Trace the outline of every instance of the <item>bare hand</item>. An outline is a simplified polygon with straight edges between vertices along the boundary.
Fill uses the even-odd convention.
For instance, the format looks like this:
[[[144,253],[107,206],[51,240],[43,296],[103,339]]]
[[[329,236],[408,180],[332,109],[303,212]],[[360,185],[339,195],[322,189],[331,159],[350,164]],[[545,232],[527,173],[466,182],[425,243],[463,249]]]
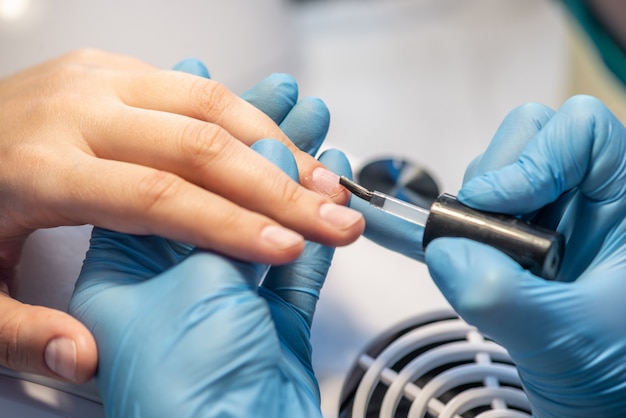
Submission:
[[[351,243],[361,234],[365,223],[359,214],[341,205],[349,198],[334,176],[312,157],[298,149],[268,116],[215,81],[175,71],[162,71],[132,58],[91,50],[80,50],[0,80],[0,282],[10,282],[25,239],[35,229],[66,225],[91,224],[125,233],[159,235],[249,261],[276,264],[292,261],[304,250],[304,238],[333,246]],[[22,305],[8,296],[8,286],[4,285],[0,297],[0,365],[85,382],[96,368],[95,341],[82,325],[62,312]],[[261,138],[274,138],[286,144],[295,156],[299,169],[301,186],[248,146]]]

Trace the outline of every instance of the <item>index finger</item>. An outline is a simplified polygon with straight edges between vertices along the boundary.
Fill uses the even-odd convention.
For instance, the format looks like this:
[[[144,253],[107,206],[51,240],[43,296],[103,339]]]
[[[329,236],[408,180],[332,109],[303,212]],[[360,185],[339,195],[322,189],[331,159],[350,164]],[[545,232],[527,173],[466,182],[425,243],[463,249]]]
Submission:
[[[497,170],[488,172],[467,182],[458,194],[459,200],[476,208],[508,213],[529,213],[553,202],[566,191],[576,187],[592,201],[608,201],[618,199],[624,191],[620,187],[608,187],[612,184],[620,184],[626,177],[626,171],[623,166],[623,156],[626,151],[626,142],[622,140],[623,126],[601,102],[591,97],[580,96],[568,100],[549,121],[528,143],[513,163]]]
[[[464,182],[480,174],[506,166],[515,162],[525,147],[548,122],[555,112],[551,109],[538,103],[529,103],[518,107],[509,113],[504,119],[484,153],[469,166],[465,174]]]

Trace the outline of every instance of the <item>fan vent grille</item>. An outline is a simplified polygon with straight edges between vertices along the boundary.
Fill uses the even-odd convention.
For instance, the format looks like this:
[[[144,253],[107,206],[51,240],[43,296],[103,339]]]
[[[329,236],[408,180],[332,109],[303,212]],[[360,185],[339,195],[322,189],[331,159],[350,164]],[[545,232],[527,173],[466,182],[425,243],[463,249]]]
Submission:
[[[532,417],[530,405],[521,385],[517,371],[505,349],[482,335],[474,328],[452,313],[444,312],[429,318],[417,318],[407,327],[398,332],[375,341],[359,358],[353,367],[344,387],[340,414],[342,418],[521,418]]]

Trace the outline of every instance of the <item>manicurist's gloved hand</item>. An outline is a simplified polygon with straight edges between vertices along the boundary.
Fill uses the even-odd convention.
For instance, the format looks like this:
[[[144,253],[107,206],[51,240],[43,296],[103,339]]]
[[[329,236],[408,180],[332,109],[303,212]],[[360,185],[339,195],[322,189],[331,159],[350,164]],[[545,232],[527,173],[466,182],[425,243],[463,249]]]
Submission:
[[[463,318],[507,348],[517,367],[537,417],[622,417],[626,408],[626,302],[626,129],[599,100],[588,97],[576,97],[569,100],[556,112],[539,105],[526,105],[514,111],[507,117],[486,152],[471,165],[458,197],[463,203],[479,209],[523,215],[547,226],[556,227],[567,237],[566,250],[558,281],[547,281],[534,276],[497,250],[468,240],[446,238],[433,241],[426,250],[426,260],[433,278],[451,304]]]
[[[108,417],[253,417],[321,417],[318,385],[311,367],[310,326],[318,296],[333,254],[332,248],[308,242],[303,255],[292,264],[271,268],[260,287],[266,266],[238,261],[210,252],[195,250],[188,256],[188,248],[162,238],[132,236],[95,228],[88,254],[71,305],[71,312],[88,327],[96,339],[99,351],[98,372],[96,378]],[[270,153],[293,174],[296,170],[291,154],[282,144],[258,144],[261,152]],[[330,167],[341,171],[350,170],[342,154],[327,152],[321,160]]]
[[[194,250],[189,254],[189,248],[161,238],[131,236],[95,228],[90,248],[71,303],[71,312],[87,326],[96,338],[99,350],[98,384],[108,417],[202,417],[225,416],[311,417],[320,416],[318,386],[311,367],[310,327],[317,299],[333,254],[333,249],[309,242],[302,256],[292,264],[274,267],[237,261],[208,251]],[[265,139],[252,147],[272,158],[292,175],[298,175],[292,155],[281,143]],[[345,173],[350,168],[342,153],[329,151],[320,158],[330,168]]]
[[[89,251],[71,303],[71,312],[88,327],[96,339],[99,351],[97,383],[109,417],[269,416],[274,417],[319,416],[319,390],[311,366],[309,331],[317,299],[333,254],[333,249],[309,242],[303,255],[292,264],[270,268],[262,285],[258,285],[267,270],[266,266],[241,262],[210,252],[195,250],[189,255],[189,247],[162,238],[131,236],[95,228]],[[279,142],[266,140],[253,147],[271,157],[293,175],[297,173],[292,154]],[[320,158],[327,166],[345,174],[350,170],[343,154],[328,151]]]
[[[317,299],[333,254],[332,248],[308,242],[302,256],[295,263],[269,268],[262,265],[245,263],[160,238],[130,236],[96,228],[71,305],[71,311],[93,332],[99,347],[99,366],[97,380],[109,417],[148,416],[152,417],[189,416],[319,416],[319,389],[311,368],[309,331]],[[244,97],[271,116],[294,141],[306,151],[313,153],[319,148],[328,128],[328,113],[322,102],[306,98],[296,104],[297,88],[289,77],[276,75],[264,80]],[[269,158],[293,178],[298,175],[292,153],[279,142],[264,140],[252,147]],[[328,151],[319,160],[340,174],[349,174],[349,166],[342,153]]]

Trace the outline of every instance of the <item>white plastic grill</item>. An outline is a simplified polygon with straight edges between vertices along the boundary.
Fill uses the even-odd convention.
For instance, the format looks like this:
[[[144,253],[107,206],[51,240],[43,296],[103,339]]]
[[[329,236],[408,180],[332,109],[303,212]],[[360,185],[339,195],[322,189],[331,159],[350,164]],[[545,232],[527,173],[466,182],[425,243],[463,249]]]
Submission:
[[[530,405],[521,385],[517,371],[505,349],[481,335],[478,331],[450,312],[442,312],[428,317],[416,318],[411,325],[398,332],[375,341],[365,353],[361,354],[344,386],[340,416],[344,418],[507,418],[528,418],[532,416]]]

